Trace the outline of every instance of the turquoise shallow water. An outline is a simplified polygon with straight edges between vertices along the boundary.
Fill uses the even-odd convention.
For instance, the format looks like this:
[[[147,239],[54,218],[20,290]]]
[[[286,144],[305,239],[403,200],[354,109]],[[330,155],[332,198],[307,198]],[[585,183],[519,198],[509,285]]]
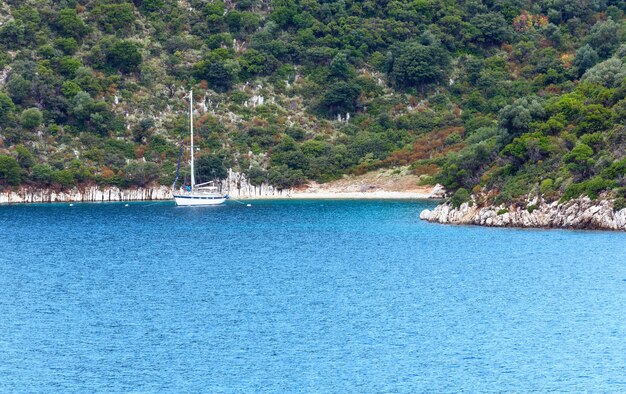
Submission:
[[[497,229],[429,224],[418,220],[419,211],[435,203],[398,201],[262,201],[247,207],[236,203],[221,207],[177,208],[168,203],[101,204],[0,206],[0,392],[328,392],[575,391],[626,392],[626,233]]]

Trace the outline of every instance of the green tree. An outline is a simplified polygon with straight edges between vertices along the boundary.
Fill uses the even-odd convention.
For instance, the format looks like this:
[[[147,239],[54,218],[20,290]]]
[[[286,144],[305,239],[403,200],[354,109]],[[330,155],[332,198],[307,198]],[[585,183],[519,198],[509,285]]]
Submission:
[[[529,161],[533,163],[546,158],[553,150],[550,139],[539,132],[524,134],[520,137],[514,139],[512,143],[506,146],[501,152],[501,156],[511,159],[517,167]]]
[[[208,154],[200,157],[197,161],[197,175],[199,180],[203,182],[210,181],[218,181],[226,178],[228,174],[228,168],[225,160],[223,156],[214,154]]]
[[[62,94],[69,99],[73,98],[73,97],[81,91],[81,87],[79,85],[72,81],[65,81],[62,86],[61,89]]]
[[[348,62],[346,54],[339,52],[333,59],[330,64],[329,70],[331,75],[341,79],[348,79],[351,75],[351,71],[349,62]]]
[[[29,129],[34,129],[40,126],[43,121],[43,116],[41,112],[38,108],[30,108],[23,111],[20,117],[20,123],[24,128]]]
[[[131,31],[135,21],[134,8],[132,4],[126,3],[120,4],[98,4],[90,14],[107,33],[126,32]]]
[[[126,73],[137,71],[142,61],[142,56],[138,49],[138,45],[133,42],[126,40],[122,41],[116,41],[107,53],[107,63],[114,68]]]
[[[9,95],[14,102],[20,104],[24,102],[30,96],[32,89],[32,82],[27,80],[19,74],[13,74],[9,79],[6,86]]]
[[[587,44],[576,51],[576,55],[573,64],[576,68],[579,76],[582,76],[586,71],[592,67],[599,61],[599,57],[596,51],[588,44]]]
[[[588,176],[592,167],[595,163],[593,156],[593,152],[592,148],[585,144],[582,143],[575,146],[572,151],[565,155],[563,159],[566,164],[568,169],[580,179],[584,178]]]
[[[21,170],[19,165],[15,158],[11,156],[7,155],[0,155],[0,183],[11,185],[19,185],[21,182]]]
[[[443,82],[448,74],[449,60],[449,54],[441,46],[438,42],[430,43],[425,45],[420,42],[413,41],[398,45],[392,53],[388,70],[389,79],[395,87],[402,88],[406,88],[415,87],[420,88],[427,84]]]
[[[151,162],[132,162],[125,166],[123,172],[125,176],[132,184],[144,187],[155,181],[159,178],[160,172],[160,168],[158,164]]]
[[[510,25],[500,13],[489,13],[485,14],[481,14],[474,16],[469,23],[475,28],[477,33],[473,38],[476,42],[491,44],[498,44],[504,42],[510,37],[511,33]]]
[[[329,88],[323,96],[320,104],[320,108],[322,112],[330,116],[333,116],[338,113],[355,112],[360,91],[360,87],[353,83],[340,81]]]
[[[79,39],[89,31],[88,27],[78,15],[75,9],[66,8],[59,11],[56,22],[57,26],[62,34],[73,37]]]
[[[582,78],[582,81],[593,83],[600,84],[608,88],[615,88],[619,86],[626,77],[626,63],[620,59],[616,58],[611,58],[594,66],[586,71]]]
[[[72,37],[60,37],[62,38],[57,38],[54,42],[57,47],[66,54],[69,55],[73,55],[79,48],[77,41]]]
[[[609,57],[615,49],[619,46],[621,34],[620,27],[616,22],[611,19],[604,21],[600,21],[595,24],[590,31],[585,40],[598,54],[600,58],[605,59]]]
[[[67,169],[62,169],[64,170],[59,170],[54,172],[52,177],[52,181],[63,188],[71,187],[75,185],[75,180],[71,171]]]
[[[21,168],[27,169],[31,168],[35,160],[33,155],[25,146],[20,144],[15,147],[15,151],[17,154],[17,161]]]
[[[248,170],[246,174],[248,178],[250,183],[254,186],[260,186],[267,181],[268,173],[259,166],[253,166]]]
[[[0,122],[5,122],[7,119],[10,113],[14,110],[15,106],[11,98],[4,93],[0,92]]]
[[[32,169],[32,174],[31,176],[33,180],[41,184],[48,185],[53,182],[54,169],[50,165],[46,164],[40,164],[35,164]]]
[[[226,63],[218,60],[204,60],[206,61],[201,61],[194,66],[194,74],[200,79],[206,80],[210,87],[217,91],[229,91],[236,79],[236,73],[227,67]]]
[[[534,120],[541,119],[546,115],[542,105],[537,99],[529,98],[521,98],[516,100],[513,104],[505,106],[499,113],[499,120],[500,126],[508,130],[511,135],[518,135],[528,130],[531,124]]]
[[[10,21],[3,25],[0,29],[0,44],[9,49],[17,49],[24,44],[25,38],[25,32],[26,28],[21,22],[15,21]]]
[[[278,166],[272,166],[269,171],[268,178],[269,183],[279,190],[283,190],[292,188],[301,184],[305,181],[304,176],[301,170],[295,170],[291,169],[285,165],[280,165]]]
[[[65,56],[60,60],[59,65],[59,70],[61,74],[69,78],[73,78],[76,74],[76,72],[82,65],[80,60],[70,56]]]

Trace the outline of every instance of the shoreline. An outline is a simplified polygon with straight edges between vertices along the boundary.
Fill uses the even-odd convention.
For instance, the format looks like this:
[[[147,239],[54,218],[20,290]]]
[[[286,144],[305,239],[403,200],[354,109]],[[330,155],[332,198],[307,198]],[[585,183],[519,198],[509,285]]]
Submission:
[[[62,191],[26,188],[18,190],[5,190],[0,192],[0,205],[60,203],[95,203],[118,202],[145,202],[152,201],[159,202],[173,201],[170,188],[163,186],[148,188],[127,189],[111,188],[100,188],[93,186],[84,188],[78,188]],[[237,201],[268,200],[438,200],[442,198],[436,187],[418,190],[402,191],[391,191],[381,190],[357,192],[353,191],[340,191],[311,189],[283,191],[281,192],[273,191],[267,194],[241,193],[241,190],[236,190],[234,194],[230,193],[229,199]]]
[[[557,201],[551,202],[546,202],[536,198],[528,199],[524,207],[512,205],[488,206],[478,206],[475,200],[470,203],[463,203],[457,208],[452,207],[450,203],[440,204],[432,210],[426,209],[420,213],[420,219],[434,223],[460,225],[473,225],[487,227],[551,229],[600,230],[626,231],[626,208],[617,211],[613,209],[614,203],[611,199],[603,198],[593,200],[588,197],[582,197],[561,203]]]
[[[230,196],[230,200],[334,200],[383,200],[387,199],[392,200],[437,200],[441,198],[435,197],[430,193],[414,192],[376,191],[378,192],[294,192],[282,194],[264,195]]]

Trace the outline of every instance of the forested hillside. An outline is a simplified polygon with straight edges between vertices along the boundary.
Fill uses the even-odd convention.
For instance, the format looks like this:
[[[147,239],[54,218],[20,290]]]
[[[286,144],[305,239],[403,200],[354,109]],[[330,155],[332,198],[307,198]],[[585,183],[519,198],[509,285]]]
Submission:
[[[194,88],[199,174],[201,181],[225,177],[227,167],[247,174],[255,185],[265,181],[284,189],[312,179],[322,182],[383,167],[408,166],[427,183],[439,182],[456,193],[453,201],[458,204],[484,187],[495,201],[512,201],[533,192],[555,199],[611,191],[624,204],[626,161],[626,44],[626,2],[621,0],[469,1],[437,0],[323,0],[222,1],[120,0],[6,0],[0,4],[0,187],[31,185],[63,188],[78,184],[131,186],[173,182],[181,137],[186,138],[186,94]]]

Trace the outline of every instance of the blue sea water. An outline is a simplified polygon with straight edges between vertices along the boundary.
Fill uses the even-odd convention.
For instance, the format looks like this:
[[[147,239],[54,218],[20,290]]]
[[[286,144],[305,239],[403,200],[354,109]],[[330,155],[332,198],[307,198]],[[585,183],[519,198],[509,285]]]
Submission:
[[[255,201],[250,208],[234,202],[222,207],[178,208],[169,203],[100,204],[0,206],[0,392],[402,392],[567,391],[626,392],[626,233],[553,230],[524,230],[435,225],[418,220],[419,212],[435,203],[419,201]]]

